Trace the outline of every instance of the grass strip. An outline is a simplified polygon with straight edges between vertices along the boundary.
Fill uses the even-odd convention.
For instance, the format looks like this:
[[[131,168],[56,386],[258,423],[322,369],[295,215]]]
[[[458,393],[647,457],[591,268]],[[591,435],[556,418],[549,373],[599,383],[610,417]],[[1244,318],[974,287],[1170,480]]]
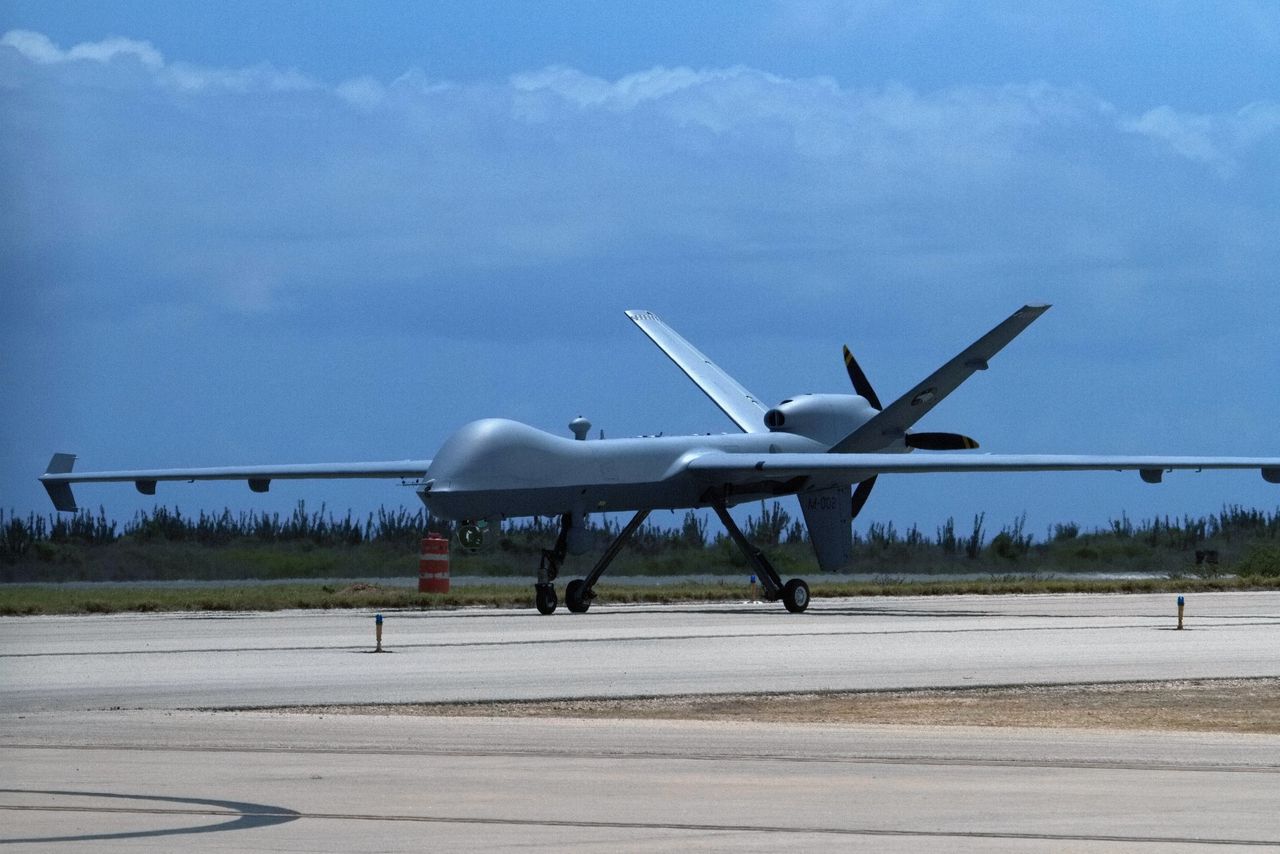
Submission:
[[[317,583],[246,585],[229,584],[215,588],[163,589],[125,586],[97,589],[28,585],[0,585],[0,616],[210,611],[271,611],[291,609],[451,609],[465,607],[515,608],[532,607],[532,586],[462,586],[447,594],[422,594],[413,589],[364,584],[339,586]],[[860,582],[815,580],[811,593],[818,598],[918,595],[1088,593],[1186,593],[1280,589],[1280,579],[1246,578],[1164,578],[1112,580],[1020,577],[994,577],[990,579],[905,582]],[[748,587],[736,581],[611,586],[604,582],[598,589],[600,604],[722,602],[748,599]]]

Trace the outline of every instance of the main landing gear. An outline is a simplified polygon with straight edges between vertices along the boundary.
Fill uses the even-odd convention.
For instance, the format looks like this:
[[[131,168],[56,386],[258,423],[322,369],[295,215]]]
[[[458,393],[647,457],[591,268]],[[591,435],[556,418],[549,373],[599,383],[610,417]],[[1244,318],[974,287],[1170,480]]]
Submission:
[[[762,551],[748,540],[730,516],[723,501],[719,499],[711,504],[731,537],[743,552],[763,586],[765,598],[770,601],[781,599],[788,612],[800,613],[806,610],[810,599],[808,584],[798,577],[784,582]],[[640,510],[628,523],[610,545],[585,578],[571,580],[565,588],[565,604],[572,613],[586,613],[595,597],[594,586],[620,550],[649,515],[650,510]],[[558,601],[553,583],[565,558],[568,534],[573,522],[572,514],[564,514],[561,519],[560,532],[553,549],[542,551],[535,592],[535,606],[542,615],[550,615],[557,609]]]
[[[792,613],[800,613],[806,610],[810,599],[808,585],[803,579],[795,578],[783,583],[779,574],[760,549],[751,543],[742,532],[729,514],[722,499],[712,502],[712,507],[730,535],[743,553],[763,585],[765,598],[771,602],[781,598],[786,609]]]

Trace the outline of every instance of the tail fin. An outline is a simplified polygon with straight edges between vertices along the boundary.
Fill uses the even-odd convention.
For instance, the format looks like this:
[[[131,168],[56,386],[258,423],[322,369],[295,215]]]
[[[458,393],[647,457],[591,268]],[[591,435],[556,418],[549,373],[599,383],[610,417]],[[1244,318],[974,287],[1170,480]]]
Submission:
[[[802,493],[797,495],[820,568],[824,572],[837,572],[845,569],[852,560],[852,512],[849,483]]]
[[[63,480],[49,477],[52,475],[63,475],[68,474],[72,471],[77,455],[64,453],[55,453],[52,457],[44,475],[40,479],[58,511],[74,512],[78,509],[69,483]]]

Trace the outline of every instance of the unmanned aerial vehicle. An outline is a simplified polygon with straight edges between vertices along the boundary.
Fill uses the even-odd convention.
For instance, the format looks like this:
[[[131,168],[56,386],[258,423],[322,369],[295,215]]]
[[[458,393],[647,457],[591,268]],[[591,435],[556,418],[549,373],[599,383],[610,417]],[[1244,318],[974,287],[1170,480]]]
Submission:
[[[254,492],[267,492],[272,479],[383,478],[411,481],[431,514],[458,522],[463,545],[477,546],[485,528],[514,517],[555,516],[560,520],[556,543],[542,551],[535,586],[535,606],[548,615],[559,605],[554,584],[567,554],[583,554],[591,545],[585,521],[590,513],[624,511],[634,514],[585,577],[569,581],[563,593],[569,611],[586,612],[596,595],[595,586],[614,557],[654,509],[711,508],[760,578],[766,598],[799,613],[809,605],[809,588],[803,579],[783,580],[764,553],[745,536],[727,510],[743,502],[796,494],[821,570],[845,569],[852,556],[852,523],[881,474],[1135,470],[1149,483],[1159,483],[1165,472],[1184,469],[1258,469],[1266,481],[1280,484],[1280,458],[1078,455],[975,454],[976,441],[956,433],[911,431],[914,425],[1049,308],[1027,304],[886,407],[846,346],[843,357],[855,394],[801,394],[767,406],[650,311],[627,311],[627,315],[728,417],[741,432],[716,435],[668,436],[588,440],[590,424],[580,417],[569,424],[574,438],[558,436],[512,420],[490,418],[469,423],[450,436],[433,459],[384,462],[73,472],[74,454],[55,454],[41,479],[58,511],[75,511],[72,483],[131,481],[142,494],[154,494],[159,481],[244,480]]]

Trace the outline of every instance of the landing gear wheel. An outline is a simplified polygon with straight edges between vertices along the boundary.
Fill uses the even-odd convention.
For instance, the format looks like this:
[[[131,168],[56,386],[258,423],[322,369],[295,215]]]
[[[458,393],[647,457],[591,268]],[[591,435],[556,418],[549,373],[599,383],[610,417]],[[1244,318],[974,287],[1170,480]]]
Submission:
[[[565,604],[572,613],[584,613],[590,608],[591,600],[588,596],[585,580],[581,579],[574,579],[567,584],[565,592]]]
[[[484,545],[484,534],[483,530],[480,526],[472,524],[468,524],[460,527],[457,534],[459,543],[466,551],[473,552],[478,550]]]
[[[551,615],[556,610],[558,603],[557,596],[553,585],[549,584],[537,584],[535,587],[535,605],[538,611],[544,615]]]
[[[792,613],[800,613],[806,610],[810,599],[809,588],[804,580],[796,578],[787,582],[784,587],[782,593],[783,602],[787,610]]]

